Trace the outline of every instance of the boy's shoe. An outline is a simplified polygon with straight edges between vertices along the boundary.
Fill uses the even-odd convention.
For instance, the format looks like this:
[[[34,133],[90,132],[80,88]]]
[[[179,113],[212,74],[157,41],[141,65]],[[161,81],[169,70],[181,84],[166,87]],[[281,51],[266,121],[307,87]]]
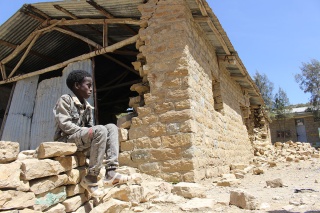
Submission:
[[[98,182],[94,182],[94,183],[89,181],[86,177],[83,177],[80,183],[80,185],[84,188],[90,193],[92,197],[100,197],[104,195],[104,191],[99,188]]]
[[[125,184],[130,182],[134,182],[136,184],[140,184],[142,180],[141,175],[137,173],[134,174],[129,176],[123,174],[117,173],[116,172],[112,179],[109,180],[105,177],[103,181],[104,187],[108,188],[113,187],[117,185]]]

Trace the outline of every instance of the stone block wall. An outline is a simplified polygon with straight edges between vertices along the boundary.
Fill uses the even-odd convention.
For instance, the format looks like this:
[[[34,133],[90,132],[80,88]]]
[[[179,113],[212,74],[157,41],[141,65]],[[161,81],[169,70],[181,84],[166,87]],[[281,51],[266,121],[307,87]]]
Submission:
[[[142,26],[139,32],[140,38],[138,47],[140,52],[138,58],[143,58],[143,65],[139,70],[144,82],[150,86],[150,92],[144,94],[144,106],[137,107],[137,117],[132,118],[132,122],[129,132],[129,139],[121,143],[121,151],[120,160],[122,164],[139,168],[142,172],[163,178],[168,181],[186,181],[191,182],[229,172],[230,163],[241,163],[248,162],[253,155],[247,130],[242,116],[241,105],[246,105],[243,93],[239,85],[231,79],[227,71],[223,66],[219,67],[214,49],[204,36],[203,32],[194,21],[186,2],[182,0],[153,0],[139,7],[142,14],[142,19],[147,21],[147,26]],[[219,95],[214,94],[213,82],[220,82]],[[214,97],[218,98],[223,109],[215,107],[217,103]]]
[[[83,153],[76,152],[77,148],[74,144],[51,142],[42,143],[37,150],[27,150],[19,153],[19,142],[0,141],[0,207],[0,211],[7,210],[19,210],[19,212],[72,212],[86,208],[87,204],[92,206],[92,201],[89,202],[90,197],[80,185],[80,178],[87,173],[84,167],[86,162],[86,158]]]

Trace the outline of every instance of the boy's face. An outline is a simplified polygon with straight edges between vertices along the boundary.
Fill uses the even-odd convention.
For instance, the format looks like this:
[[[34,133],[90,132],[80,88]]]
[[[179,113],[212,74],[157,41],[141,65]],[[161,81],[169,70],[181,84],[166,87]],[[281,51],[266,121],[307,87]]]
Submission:
[[[80,101],[84,100],[89,98],[92,92],[92,78],[90,77],[85,77],[81,83],[75,83],[75,91],[73,91]]]

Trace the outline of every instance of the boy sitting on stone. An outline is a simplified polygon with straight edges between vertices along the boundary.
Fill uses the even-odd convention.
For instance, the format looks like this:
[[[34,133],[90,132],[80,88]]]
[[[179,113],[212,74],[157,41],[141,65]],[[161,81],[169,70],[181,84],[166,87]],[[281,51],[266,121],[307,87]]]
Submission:
[[[135,179],[134,177],[120,174],[115,171],[119,164],[118,161],[119,148],[118,133],[118,128],[115,124],[99,125],[93,126],[92,106],[86,101],[92,93],[92,77],[88,72],[81,70],[73,70],[68,76],[66,81],[67,87],[74,93],[62,95],[57,102],[53,110],[56,124],[56,130],[54,138],[55,141],[67,142],[76,144],[79,151],[90,148],[89,166],[87,175],[83,177],[80,184],[94,197],[99,197],[104,194],[103,189],[99,188],[98,183],[98,176],[102,167],[104,156],[106,153],[106,174],[103,179],[104,187],[111,187],[118,184],[126,183],[130,180]]]

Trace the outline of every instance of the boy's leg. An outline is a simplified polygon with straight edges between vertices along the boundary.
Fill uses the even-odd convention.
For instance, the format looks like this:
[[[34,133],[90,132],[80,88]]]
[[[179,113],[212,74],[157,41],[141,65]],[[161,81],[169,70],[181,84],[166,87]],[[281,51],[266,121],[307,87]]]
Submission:
[[[107,131],[105,127],[100,125],[89,128],[86,128],[68,137],[68,142],[76,143],[78,150],[82,150],[90,147],[90,160],[89,164],[88,173],[85,178],[82,179],[81,185],[94,195],[99,196],[103,195],[98,189],[98,184],[97,186],[98,179],[104,156],[106,147],[107,135]]]
[[[114,124],[108,124],[104,126],[106,128],[107,132],[107,140],[105,152],[106,154],[106,168],[107,170],[111,169],[115,170],[119,165],[118,159],[119,153],[119,146],[118,127]]]
[[[92,137],[91,142],[89,139],[88,143],[90,143],[90,158],[89,165],[88,174],[94,176],[98,176],[102,167],[102,165],[106,148],[107,144],[108,134],[106,127],[101,125],[97,125],[92,127]]]
[[[116,170],[118,168],[119,164],[118,160],[119,152],[119,143],[118,132],[118,128],[116,125],[112,124],[108,124],[104,127],[107,129],[108,133],[108,138],[106,146],[106,155],[107,159],[106,164],[106,176],[104,180],[104,185],[107,187],[111,187],[115,185],[120,184],[126,183],[131,180],[138,181],[140,177],[136,175],[134,176],[129,176],[122,174],[117,173]]]

